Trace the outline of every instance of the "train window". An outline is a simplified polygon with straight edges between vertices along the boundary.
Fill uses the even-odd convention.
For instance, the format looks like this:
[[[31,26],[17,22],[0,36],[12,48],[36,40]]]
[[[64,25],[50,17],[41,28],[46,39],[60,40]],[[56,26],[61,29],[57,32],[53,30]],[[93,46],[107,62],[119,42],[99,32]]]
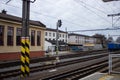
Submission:
[[[16,33],[16,45],[21,45],[21,41],[22,29],[21,28],[17,28]]]
[[[13,44],[14,32],[14,28],[9,26],[8,25],[7,37],[7,44],[8,46],[12,46]]]
[[[37,31],[37,46],[40,46],[41,44],[41,32],[39,31]]]
[[[35,30],[31,30],[31,45],[34,46],[35,46]]]
[[[2,25],[0,25],[0,46],[3,46],[4,44],[4,26]]]

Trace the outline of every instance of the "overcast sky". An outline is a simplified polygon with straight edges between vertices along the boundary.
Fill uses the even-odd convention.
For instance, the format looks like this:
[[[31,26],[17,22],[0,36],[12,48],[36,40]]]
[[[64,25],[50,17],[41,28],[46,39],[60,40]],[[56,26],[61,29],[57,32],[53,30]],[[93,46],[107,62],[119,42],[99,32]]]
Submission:
[[[67,31],[85,30],[93,29],[97,29],[112,28],[112,22],[112,18],[107,16],[109,14],[115,14],[120,13],[120,1],[106,2],[108,3],[106,3],[101,0],[36,0],[36,2],[35,3],[31,3],[30,15],[30,19],[40,21],[48,27],[51,28],[56,28],[56,23],[58,19],[61,19],[62,21],[62,26],[58,29],[65,31],[65,28],[67,28]],[[22,0],[11,0],[8,4],[4,4],[9,0],[0,0],[0,10],[4,10],[3,9],[7,10],[7,13],[13,15],[21,17],[22,15]],[[120,30],[113,30],[111,31],[97,31],[83,32],[79,32],[77,33],[88,35],[92,35],[96,33],[102,34],[107,36],[110,35],[120,35]],[[120,16],[117,16],[113,18],[113,22],[114,26],[113,27],[119,27],[120,25]]]

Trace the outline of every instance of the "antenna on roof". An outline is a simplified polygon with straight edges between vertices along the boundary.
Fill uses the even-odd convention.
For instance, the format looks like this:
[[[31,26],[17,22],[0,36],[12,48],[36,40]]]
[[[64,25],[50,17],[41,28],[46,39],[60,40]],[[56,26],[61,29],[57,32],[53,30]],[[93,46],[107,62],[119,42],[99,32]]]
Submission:
[[[12,0],[10,0],[5,3],[7,4]]]

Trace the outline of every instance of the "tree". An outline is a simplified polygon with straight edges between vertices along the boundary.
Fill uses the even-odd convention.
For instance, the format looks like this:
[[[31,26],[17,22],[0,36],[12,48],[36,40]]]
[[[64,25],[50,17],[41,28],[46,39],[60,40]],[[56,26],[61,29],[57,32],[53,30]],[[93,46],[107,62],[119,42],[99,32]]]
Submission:
[[[92,36],[99,39],[100,40],[96,42],[103,45],[101,46],[104,48],[105,48],[107,43],[107,37],[106,39],[105,35],[100,34],[96,34]]]
[[[118,38],[117,36],[116,42],[120,43],[120,35]]]
[[[114,42],[113,37],[110,36],[110,38],[109,36],[107,41],[109,42],[113,42],[113,40]]]

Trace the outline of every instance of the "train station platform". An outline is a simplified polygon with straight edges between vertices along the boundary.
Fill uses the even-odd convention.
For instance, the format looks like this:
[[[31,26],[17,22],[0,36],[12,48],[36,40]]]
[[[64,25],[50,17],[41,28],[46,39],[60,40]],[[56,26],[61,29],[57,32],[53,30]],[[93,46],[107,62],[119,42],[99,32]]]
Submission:
[[[106,73],[102,73],[96,72],[98,73],[95,73],[84,78],[78,80],[120,80],[120,74],[112,74],[110,75]]]

